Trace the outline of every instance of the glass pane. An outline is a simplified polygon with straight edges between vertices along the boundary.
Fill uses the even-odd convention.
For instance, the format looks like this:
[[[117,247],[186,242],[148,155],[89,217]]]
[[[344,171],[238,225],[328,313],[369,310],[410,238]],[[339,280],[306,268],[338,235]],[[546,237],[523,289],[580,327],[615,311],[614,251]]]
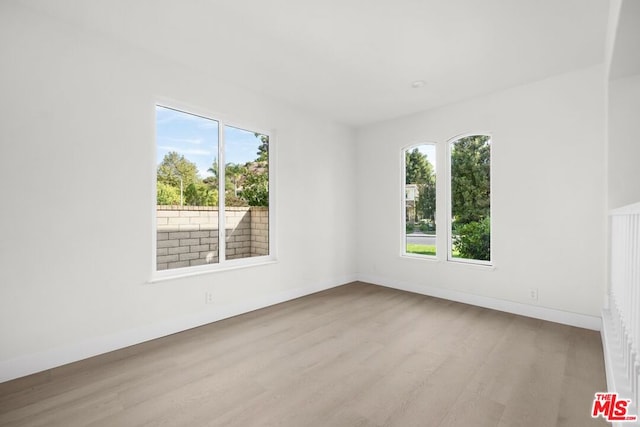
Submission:
[[[225,256],[227,260],[269,255],[269,136],[225,125],[224,130],[225,146],[225,227],[226,235]]]
[[[156,266],[157,270],[163,270],[188,267],[218,262],[218,189],[217,185],[218,121],[160,106],[156,106],[157,196],[157,247]]]
[[[474,135],[461,138],[453,142],[451,148],[451,258],[468,259],[486,261],[490,261],[490,172],[491,154],[490,150],[491,142],[490,137],[486,135]]]
[[[405,252],[409,254],[436,256],[436,224],[435,220],[436,206],[436,146],[432,144],[422,144],[405,150],[405,222],[406,226],[405,235]]]

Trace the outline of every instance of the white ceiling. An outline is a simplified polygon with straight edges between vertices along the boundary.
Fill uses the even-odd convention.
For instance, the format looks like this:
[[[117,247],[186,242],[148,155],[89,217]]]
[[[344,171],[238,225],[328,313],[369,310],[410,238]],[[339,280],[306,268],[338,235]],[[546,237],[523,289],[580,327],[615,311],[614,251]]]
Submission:
[[[229,0],[18,0],[40,11],[106,34],[234,83],[324,115],[349,125],[358,126],[438,106],[603,62],[608,6],[607,0]],[[411,89],[414,80],[424,80],[428,83],[420,89]]]

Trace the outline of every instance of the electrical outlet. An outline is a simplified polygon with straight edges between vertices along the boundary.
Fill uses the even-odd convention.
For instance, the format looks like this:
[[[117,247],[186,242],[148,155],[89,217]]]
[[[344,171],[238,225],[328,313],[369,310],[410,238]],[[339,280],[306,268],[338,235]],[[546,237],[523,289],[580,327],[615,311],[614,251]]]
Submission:
[[[529,289],[529,299],[537,301],[538,299],[538,289],[536,288],[531,288],[533,289]]]
[[[211,292],[205,292],[205,304],[213,304],[214,300],[213,299],[213,293]]]

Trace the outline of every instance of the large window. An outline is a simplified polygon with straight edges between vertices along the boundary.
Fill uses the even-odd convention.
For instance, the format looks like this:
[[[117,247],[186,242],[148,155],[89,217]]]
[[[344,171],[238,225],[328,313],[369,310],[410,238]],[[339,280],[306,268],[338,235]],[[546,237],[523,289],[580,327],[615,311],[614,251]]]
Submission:
[[[450,142],[450,221],[449,258],[453,260],[471,260],[486,263],[491,262],[491,199],[490,194],[491,140],[489,135],[470,135],[458,138]]]
[[[405,254],[436,256],[436,146],[432,144],[420,144],[405,149],[403,157],[404,161],[404,224],[405,228],[404,245]]]
[[[228,125],[222,121],[163,106],[156,105],[156,140],[157,162],[156,185],[156,237],[155,270],[159,272],[179,269],[202,270],[211,269],[210,265],[238,264],[240,259],[268,257],[270,253],[269,174],[269,134]]]
[[[420,256],[442,259],[448,260],[481,264],[491,264],[491,139],[489,135],[472,134],[454,138],[448,142],[448,158],[445,167],[436,167],[436,143],[414,145],[403,149],[403,223],[404,227],[403,244],[403,255]],[[450,178],[446,184],[436,186],[436,169],[443,169]],[[436,200],[444,201],[449,209],[436,210]],[[436,230],[443,234],[440,240],[436,234]],[[437,195],[445,189],[447,194]],[[444,226],[437,227],[437,221]]]

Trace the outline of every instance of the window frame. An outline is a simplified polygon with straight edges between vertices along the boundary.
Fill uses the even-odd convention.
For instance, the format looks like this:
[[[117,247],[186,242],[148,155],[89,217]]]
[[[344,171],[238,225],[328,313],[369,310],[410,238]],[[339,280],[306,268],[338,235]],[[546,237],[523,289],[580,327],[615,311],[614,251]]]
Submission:
[[[152,106],[153,149],[152,174],[152,204],[151,208],[152,228],[151,274],[148,283],[153,283],[173,279],[269,264],[277,262],[275,239],[275,187],[276,143],[275,130],[266,130],[262,127],[231,118],[223,114],[213,113],[206,109],[165,98],[157,98]],[[226,244],[218,244],[218,262],[209,264],[176,268],[163,270],[157,270],[157,152],[157,118],[156,107],[162,107],[218,122],[218,150],[217,154],[218,164],[218,242],[226,242],[225,214],[225,143],[225,127],[231,127],[268,136],[269,140],[268,163],[268,188],[269,194],[268,217],[268,241],[269,253],[265,255],[226,260]]]
[[[400,256],[412,258],[432,260],[438,260],[440,255],[440,251],[438,251],[438,228],[436,228],[436,255],[427,255],[411,253],[406,251],[407,245],[406,224],[407,226],[406,215],[406,153],[420,146],[426,145],[430,145],[434,147],[436,164],[434,168],[434,173],[436,176],[436,224],[438,223],[437,219],[439,214],[438,201],[438,163],[439,143],[431,141],[417,142],[403,146],[401,150],[401,167],[400,171],[401,181],[401,228],[400,251]]]
[[[447,244],[446,261],[454,263],[476,265],[480,266],[493,267],[493,217],[492,213],[493,201],[493,168],[492,149],[493,135],[489,132],[468,132],[449,138],[446,142],[447,146],[446,177],[446,188],[445,192],[447,209],[446,213],[447,239]],[[481,260],[453,257],[453,238],[452,227],[453,223],[452,210],[453,206],[452,187],[451,183],[452,177],[452,166],[451,157],[453,144],[457,141],[468,136],[488,136],[490,143],[490,155],[489,184],[490,191],[489,200],[490,205],[489,209],[490,215],[490,253],[489,260]]]
[[[404,258],[434,261],[443,261],[448,263],[460,265],[475,266],[482,268],[495,268],[494,251],[493,185],[493,176],[494,172],[493,161],[493,146],[494,138],[492,132],[484,131],[467,132],[456,135],[444,141],[435,142],[428,140],[409,144],[402,146],[400,152],[401,157],[400,180],[401,185],[400,200],[401,235],[400,242],[400,256]],[[460,139],[475,135],[488,136],[490,143],[490,168],[489,172],[490,204],[490,261],[452,257],[453,246],[452,223],[452,196],[451,173],[452,165],[451,158],[453,143]],[[436,255],[428,255],[414,254],[406,252],[406,204],[405,200],[406,188],[406,152],[421,145],[434,145],[436,152],[436,165],[435,169],[436,179]],[[446,143],[446,150],[441,146]]]

